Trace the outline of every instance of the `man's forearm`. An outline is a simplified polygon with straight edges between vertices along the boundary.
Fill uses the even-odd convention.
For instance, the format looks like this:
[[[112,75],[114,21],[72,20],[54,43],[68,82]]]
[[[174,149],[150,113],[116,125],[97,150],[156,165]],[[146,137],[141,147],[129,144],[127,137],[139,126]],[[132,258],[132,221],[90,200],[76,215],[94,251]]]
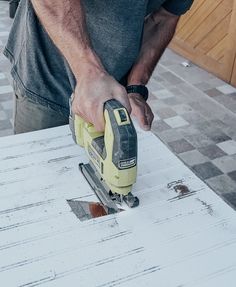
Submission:
[[[176,26],[178,22],[179,17],[169,13],[163,9],[161,9],[148,17],[145,22],[144,29],[143,39],[141,48],[139,56],[136,61],[128,77],[128,84],[146,84],[151,76],[154,69],[164,51],[173,37],[175,32]]]
[[[99,69],[103,69],[101,62],[91,47],[86,27],[86,22],[84,10],[80,0],[31,0],[34,9],[40,21],[54,43],[61,52],[68,62],[76,78],[79,75],[83,64],[90,63]]]

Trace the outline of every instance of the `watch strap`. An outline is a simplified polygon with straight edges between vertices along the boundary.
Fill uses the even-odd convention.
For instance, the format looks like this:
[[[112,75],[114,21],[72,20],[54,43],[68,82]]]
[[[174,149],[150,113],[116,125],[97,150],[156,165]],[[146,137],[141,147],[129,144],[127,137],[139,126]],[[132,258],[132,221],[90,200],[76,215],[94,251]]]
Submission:
[[[126,88],[126,90],[128,94],[131,93],[137,93],[141,95],[145,101],[147,101],[149,93],[147,87],[144,85],[128,85]]]

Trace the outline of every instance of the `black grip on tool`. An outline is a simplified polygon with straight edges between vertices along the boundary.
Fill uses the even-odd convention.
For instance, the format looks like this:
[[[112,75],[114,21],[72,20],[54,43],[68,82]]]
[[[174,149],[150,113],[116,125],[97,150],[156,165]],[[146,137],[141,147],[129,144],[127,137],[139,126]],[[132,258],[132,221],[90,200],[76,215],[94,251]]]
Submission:
[[[106,102],[104,106],[108,113],[111,124],[114,137],[113,148],[112,161],[115,166],[120,169],[124,169],[129,168],[136,165],[137,161],[137,134],[134,126],[128,112],[124,113],[124,106],[118,101],[113,99]],[[120,122],[126,122],[128,116],[128,123],[119,125],[117,121],[114,112],[117,108],[120,119]]]

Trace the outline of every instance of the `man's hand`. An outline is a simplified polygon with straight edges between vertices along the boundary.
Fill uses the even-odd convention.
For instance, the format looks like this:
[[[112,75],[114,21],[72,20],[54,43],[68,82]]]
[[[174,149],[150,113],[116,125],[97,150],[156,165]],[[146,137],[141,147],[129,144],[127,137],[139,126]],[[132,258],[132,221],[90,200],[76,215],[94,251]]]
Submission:
[[[74,99],[72,103],[72,112],[80,116],[86,121],[92,123],[97,131],[104,131],[104,115],[103,117],[104,103],[111,99],[116,99],[126,108],[129,113],[131,112],[131,108],[125,88],[117,82],[114,78],[109,75],[103,70],[99,69],[93,65],[87,64],[82,69],[83,73],[81,73],[77,80],[77,85],[74,94]]]
[[[145,101],[142,96],[136,93],[130,93],[129,96],[130,104],[132,109],[132,113],[131,115],[135,117],[138,121],[140,126],[142,129],[147,131],[151,129],[152,121],[153,123],[154,116],[150,107]]]

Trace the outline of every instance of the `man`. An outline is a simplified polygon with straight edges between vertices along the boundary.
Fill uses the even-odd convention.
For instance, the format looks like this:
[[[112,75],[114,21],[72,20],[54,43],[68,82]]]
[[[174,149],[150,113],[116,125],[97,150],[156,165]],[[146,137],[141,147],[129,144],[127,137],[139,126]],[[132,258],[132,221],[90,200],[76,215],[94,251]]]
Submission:
[[[74,99],[72,105],[72,110],[89,122],[93,123],[98,131],[104,130],[103,105],[107,100],[114,98],[121,102],[138,120],[141,127],[145,130],[150,130],[153,119],[153,113],[145,100],[146,96],[146,91],[145,87],[158,61],[174,34],[180,15],[186,12],[194,0],[71,0],[21,0],[4,53],[10,60],[12,64],[12,75],[14,80],[15,102],[14,131],[18,133],[61,125],[68,123],[69,108],[68,99],[74,92]],[[132,85],[127,94],[125,87]]]

